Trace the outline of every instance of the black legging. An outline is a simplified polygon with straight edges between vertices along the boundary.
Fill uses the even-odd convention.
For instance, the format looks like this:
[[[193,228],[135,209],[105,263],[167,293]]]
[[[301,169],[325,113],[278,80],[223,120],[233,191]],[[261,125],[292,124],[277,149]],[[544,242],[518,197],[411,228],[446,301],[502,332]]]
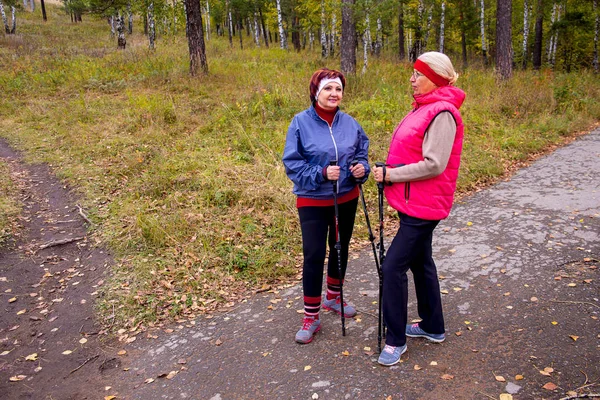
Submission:
[[[304,296],[315,297],[321,296],[322,290],[324,261],[326,253],[327,243],[329,244],[329,256],[327,276],[338,279],[344,279],[348,258],[348,245],[352,235],[358,199],[357,198],[338,205],[339,216],[338,221],[341,246],[341,257],[342,277],[339,278],[337,258],[337,251],[334,246],[336,241],[335,228],[335,217],[334,206],[318,207],[311,206],[298,208],[302,234],[304,259],[303,268],[303,286]]]

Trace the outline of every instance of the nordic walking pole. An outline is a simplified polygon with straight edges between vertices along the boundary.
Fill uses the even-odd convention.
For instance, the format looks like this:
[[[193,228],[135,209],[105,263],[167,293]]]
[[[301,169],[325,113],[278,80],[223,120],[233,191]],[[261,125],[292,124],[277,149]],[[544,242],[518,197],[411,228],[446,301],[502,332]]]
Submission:
[[[369,240],[371,244],[375,262],[377,272],[379,280],[379,298],[378,329],[378,352],[381,353],[382,331],[382,316],[381,301],[382,285],[383,277],[380,263],[378,257],[375,242],[375,238],[371,226],[363,191],[362,184],[358,182],[360,197],[365,217],[367,227],[368,231]],[[352,161],[352,167],[358,164],[357,160]]]
[[[383,201],[384,185],[386,173],[386,167],[385,163],[379,162],[374,165],[383,169],[383,181],[377,183],[378,191],[378,200],[379,222],[379,268],[378,272],[380,273],[379,288],[379,332],[380,336],[385,334],[385,327],[382,321],[383,284],[383,278],[384,280],[382,269],[385,259],[384,232],[384,206]]]
[[[335,222],[335,230],[336,240],[335,247],[337,254],[338,273],[340,281],[340,299],[341,313],[342,335],[344,336],[346,335],[345,324],[344,303],[343,296],[343,282],[341,260],[341,244],[339,230],[339,215],[337,193],[337,185],[338,181],[332,181],[333,187],[334,202]],[[330,160],[330,166],[337,166],[337,160]]]

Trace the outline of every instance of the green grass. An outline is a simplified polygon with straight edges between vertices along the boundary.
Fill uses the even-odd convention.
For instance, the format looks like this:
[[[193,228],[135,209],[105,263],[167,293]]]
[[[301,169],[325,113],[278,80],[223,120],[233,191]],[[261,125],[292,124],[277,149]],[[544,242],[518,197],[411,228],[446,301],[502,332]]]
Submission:
[[[119,52],[105,22],[84,17],[84,24],[73,25],[52,6],[50,18],[45,25],[37,15],[19,13],[19,35],[0,37],[0,134],[25,153],[28,160],[46,162],[80,191],[86,210],[97,224],[96,233],[113,251],[118,261],[100,308],[109,314],[115,305],[119,321],[132,325],[208,312],[218,305],[234,304],[248,288],[293,277],[298,273],[300,241],[294,197],[280,160],[288,124],[294,115],[308,106],[308,81],[313,71],[323,65],[338,69],[340,60],[322,61],[317,51],[300,53],[253,47],[245,36],[245,50],[230,49],[226,38],[213,37],[207,48],[210,76],[197,78],[188,76],[187,44],[183,37],[160,37],[155,53],[148,51],[146,40],[139,32],[128,38],[128,49]],[[466,139],[459,189],[462,194],[498,179],[512,166],[600,120],[600,80],[591,73],[516,72],[511,81],[498,85],[490,71],[467,70],[457,83],[468,95],[462,111],[466,126]],[[343,108],[362,124],[371,140],[371,161],[384,160],[392,130],[410,108],[410,65],[395,63],[392,55],[370,60],[368,75],[349,77]],[[364,187],[373,209],[376,190],[372,180]],[[358,218],[357,236],[366,236],[362,218]]]
[[[0,159],[0,247],[4,246],[10,238],[16,228],[16,219],[19,214],[21,208],[18,198],[18,193],[17,188],[11,178],[10,170],[8,166],[4,161]]]

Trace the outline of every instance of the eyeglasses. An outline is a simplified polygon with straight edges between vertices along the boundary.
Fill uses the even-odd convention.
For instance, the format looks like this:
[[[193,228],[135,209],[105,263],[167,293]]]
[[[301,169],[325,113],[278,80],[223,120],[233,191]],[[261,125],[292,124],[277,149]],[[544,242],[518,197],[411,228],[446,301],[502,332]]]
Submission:
[[[418,78],[423,76],[425,75],[421,73],[415,70],[414,69],[413,75],[412,73],[411,78],[416,80]]]

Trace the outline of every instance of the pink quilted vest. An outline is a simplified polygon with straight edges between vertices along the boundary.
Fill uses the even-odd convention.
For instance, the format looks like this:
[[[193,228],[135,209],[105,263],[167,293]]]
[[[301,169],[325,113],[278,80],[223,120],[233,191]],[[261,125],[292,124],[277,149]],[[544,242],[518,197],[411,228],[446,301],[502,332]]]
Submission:
[[[422,147],[425,132],[432,121],[438,114],[444,111],[451,112],[457,124],[457,128],[453,146],[447,167],[441,174],[433,178],[419,181],[394,183],[385,187],[385,195],[388,202],[393,208],[407,215],[427,220],[441,220],[448,216],[452,207],[459,169],[463,143],[464,127],[462,119],[458,110],[465,99],[465,92],[453,86],[444,86],[424,95],[415,96],[414,108],[401,122],[394,131],[386,163],[392,169],[394,165],[415,163],[423,160]]]

